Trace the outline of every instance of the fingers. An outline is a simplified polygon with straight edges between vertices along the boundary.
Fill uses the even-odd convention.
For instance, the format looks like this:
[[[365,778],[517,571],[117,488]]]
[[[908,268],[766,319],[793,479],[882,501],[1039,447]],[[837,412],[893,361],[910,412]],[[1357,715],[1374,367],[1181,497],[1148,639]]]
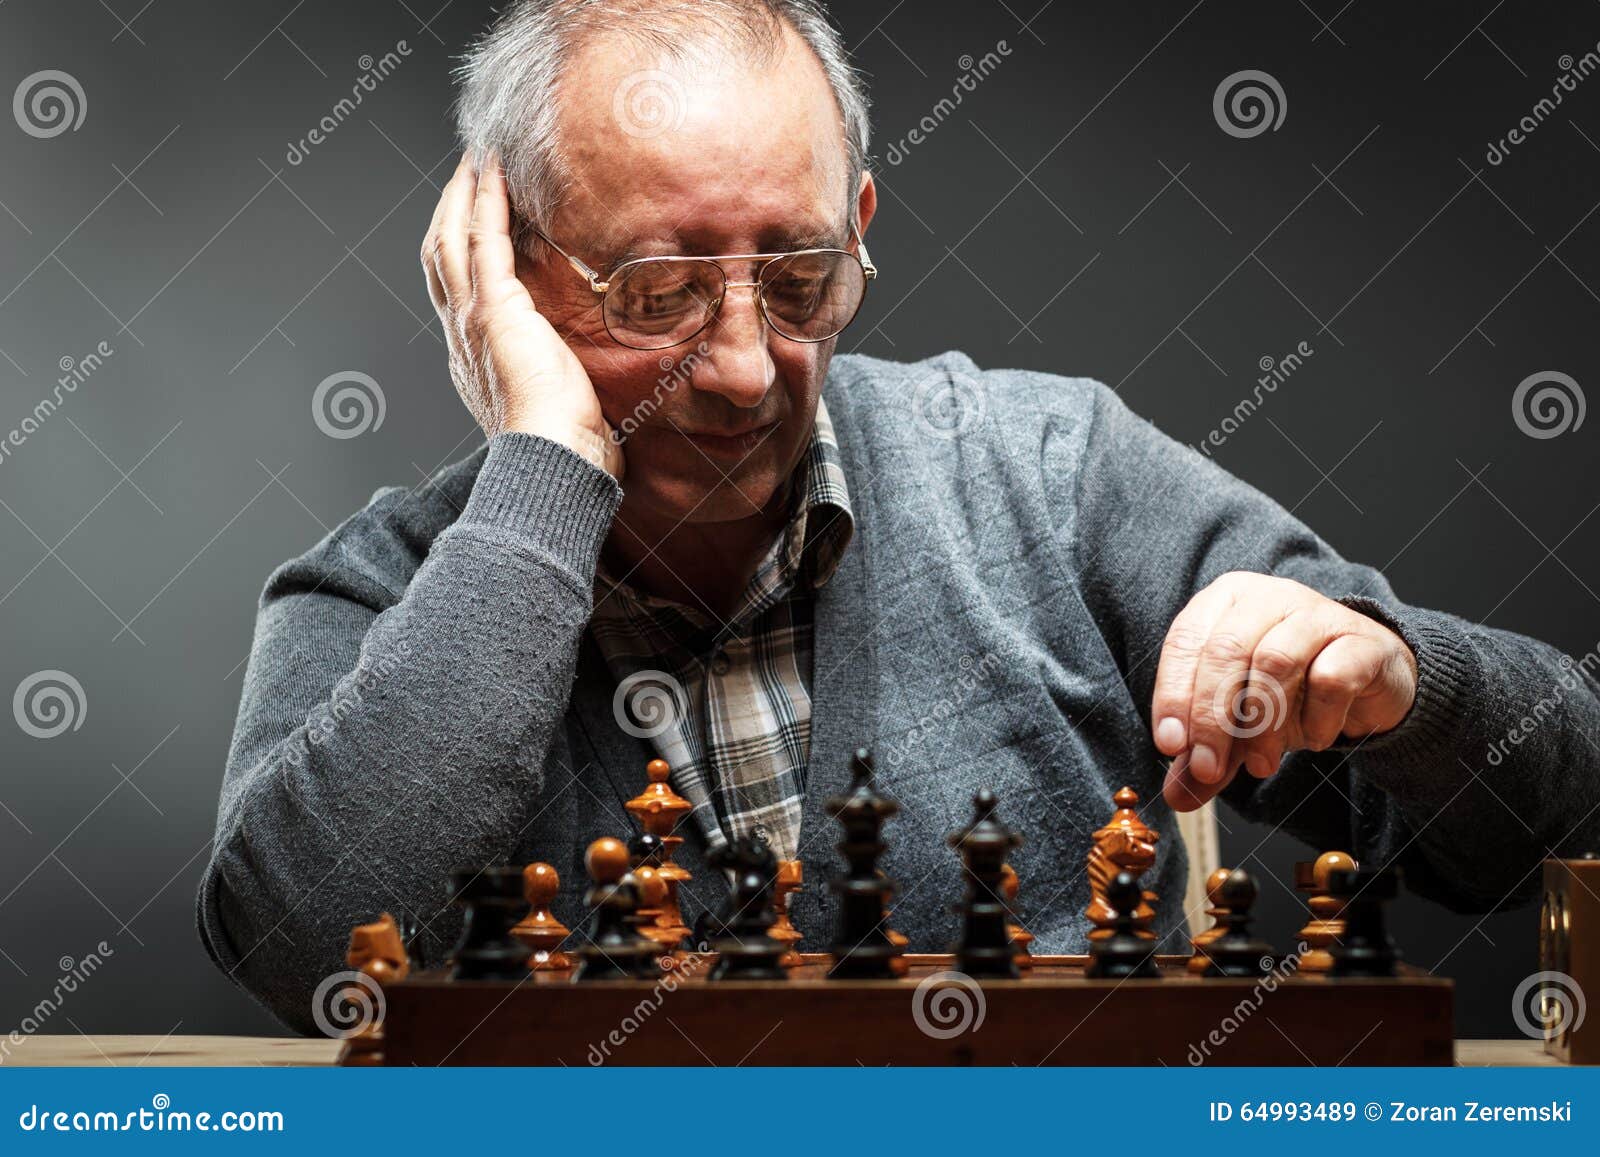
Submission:
[[[1359,635],[1344,635],[1329,642],[1310,664],[1306,679],[1305,700],[1301,715],[1304,746],[1313,750],[1324,750],[1336,743],[1347,730],[1360,696],[1384,675],[1385,650],[1377,640]],[[1364,733],[1372,728],[1359,727],[1353,729]]]
[[[1218,783],[1241,762],[1244,748],[1235,741],[1251,739],[1283,718],[1263,721],[1257,708],[1270,706],[1270,683],[1265,689],[1252,685],[1252,671],[1260,641],[1283,620],[1283,608],[1263,600],[1237,600],[1214,626],[1200,651],[1188,724],[1190,747],[1189,771],[1203,783]],[[1274,651],[1261,656],[1270,671],[1262,671],[1263,678],[1283,678],[1291,661],[1290,656]]]
[[[1214,626],[1231,604],[1232,596],[1221,585],[1213,584],[1195,595],[1176,618],[1167,632],[1158,664],[1152,703],[1153,737],[1158,749],[1165,755],[1177,756],[1189,748],[1188,721],[1190,717],[1195,675],[1203,648]]]
[[[442,194],[436,205],[421,247],[420,261],[425,273],[430,299],[443,320],[447,304],[439,266],[440,229],[446,201],[446,195]],[[459,176],[468,163],[467,155],[464,153],[445,191],[447,194],[455,178]]]
[[[438,207],[433,246],[425,258],[430,258],[447,308],[457,314],[470,302],[472,289],[467,241],[477,183],[477,177],[469,155],[465,155],[444,191]]]
[[[1165,800],[1172,809],[1179,812],[1189,812],[1197,809],[1227,787],[1235,777],[1236,771],[1232,771],[1217,783],[1202,783],[1188,771],[1188,756],[1185,752],[1174,759],[1165,779],[1163,793]]]
[[[521,289],[515,271],[515,252],[510,237],[511,215],[504,173],[497,156],[490,156],[477,181],[468,238],[471,281],[477,296],[493,304],[504,291]]]

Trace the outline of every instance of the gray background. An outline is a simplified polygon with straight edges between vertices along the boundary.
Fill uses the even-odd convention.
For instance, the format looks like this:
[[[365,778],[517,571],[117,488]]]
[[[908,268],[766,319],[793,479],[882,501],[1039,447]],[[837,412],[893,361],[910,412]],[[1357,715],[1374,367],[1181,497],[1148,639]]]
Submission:
[[[1384,566],[1405,598],[1548,639],[1577,656],[1598,640],[1593,422],[1548,440],[1525,437],[1512,418],[1512,392],[1529,374],[1556,369],[1592,386],[1600,277],[1600,79],[1589,79],[1498,167],[1484,155],[1600,36],[1595,4],[1378,4],[1374,0],[1116,5],[851,1],[836,13],[872,84],[883,204],[870,239],[884,276],[841,347],[910,361],[956,345],[984,364],[1099,376],[1175,437],[1196,443],[1251,392],[1260,363],[1308,341],[1315,353],[1215,454],[1222,463],[1291,507],[1347,555]],[[0,714],[0,1032],[52,989],[61,957],[80,959],[104,939],[115,953],[47,1031],[265,1032],[275,1025],[209,965],[193,933],[192,894],[204,860],[259,587],[272,565],[306,547],[385,483],[408,483],[472,448],[476,431],[452,392],[415,252],[454,154],[446,114],[450,59],[487,17],[486,3],[392,0],[352,3],[11,0],[0,9],[0,96],[43,68],[68,71],[83,88],[87,113],[77,130],[38,140],[0,116],[0,436],[19,426],[72,360],[106,341],[115,351],[0,467],[0,700],[38,670],[69,671],[85,690],[78,729],[36,740]],[[1468,919],[1410,900],[1395,921],[1409,958],[1459,978],[1459,1025],[1467,1035],[1511,1035],[1510,990],[1536,966],[1531,911]],[[311,417],[316,385],[340,370],[371,374],[387,400],[383,425],[348,441],[325,437]],[[1222,78],[1246,68],[1270,72],[1287,94],[1279,129],[1242,140],[1221,131],[1211,101]],[[412,54],[300,165],[285,155],[351,89],[363,64],[405,40]],[[900,164],[882,158],[999,40],[1011,54]],[[1285,879],[1303,849],[1226,815],[1225,856]],[[1267,884],[1263,928],[1282,943],[1295,926],[1294,897]]]

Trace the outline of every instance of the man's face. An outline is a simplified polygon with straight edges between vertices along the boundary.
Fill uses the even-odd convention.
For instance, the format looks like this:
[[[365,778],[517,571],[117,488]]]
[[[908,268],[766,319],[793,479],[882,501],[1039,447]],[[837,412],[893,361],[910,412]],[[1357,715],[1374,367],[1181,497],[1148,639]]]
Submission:
[[[644,256],[762,253],[823,246],[849,248],[846,159],[839,115],[820,65],[798,37],[787,31],[783,57],[762,73],[731,62],[690,70],[665,70],[660,61],[629,54],[616,39],[595,44],[576,56],[561,92],[562,140],[574,176],[573,189],[551,227],[552,240],[606,276],[620,260]],[[835,340],[813,344],[791,342],[764,325],[751,289],[730,288],[714,322],[688,342],[666,350],[638,351],[620,345],[607,333],[597,297],[571,266],[546,250],[547,258],[521,272],[536,304],[583,362],[609,422],[624,440],[626,508],[677,524],[723,522],[759,514],[780,493],[805,448]],[[723,263],[729,283],[754,281],[754,262]],[[862,229],[873,208],[870,185],[861,199]]]

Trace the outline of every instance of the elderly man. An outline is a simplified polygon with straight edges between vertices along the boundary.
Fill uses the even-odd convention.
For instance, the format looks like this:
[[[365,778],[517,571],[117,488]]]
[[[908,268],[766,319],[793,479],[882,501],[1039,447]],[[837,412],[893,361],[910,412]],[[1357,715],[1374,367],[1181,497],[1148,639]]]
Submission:
[[[664,758],[693,811],[683,825],[689,919],[725,890],[704,852],[750,832],[813,866],[793,919],[819,947],[828,937],[835,828],[823,811],[857,745],[877,751],[879,787],[902,803],[883,866],[899,882],[895,925],[924,951],[948,945],[960,869],[943,841],[987,786],[1027,843],[1016,856],[1039,949],[1083,950],[1087,840],[1124,782],[1139,791],[1154,828],[1217,794],[1245,816],[1374,863],[1403,863],[1412,888],[1457,908],[1485,910],[1524,898],[1541,856],[1600,844],[1599,699],[1591,671],[1538,642],[1402,603],[1377,571],[1347,562],[1280,507],[1132,415],[1109,389],[1087,380],[979,368],[959,352],[904,365],[834,352],[876,273],[865,242],[878,202],[867,158],[866,102],[837,35],[816,0],[531,0],[511,6],[467,59],[459,121],[467,148],[421,247],[428,288],[449,339],[451,376],[488,444],[414,493],[392,488],[267,581],[199,909],[203,938],[217,963],[295,1028],[311,1025],[311,992],[339,963],[347,928],[386,909],[414,918],[436,959],[460,928],[443,884],[452,866],[549,860],[561,871],[566,915],[578,918],[582,847],[600,834],[625,835],[647,759]],[[1162,895],[1159,934],[1179,932],[1187,867],[1180,840],[1166,839],[1145,883]],[[954,396],[958,422],[929,422],[929,402]]]

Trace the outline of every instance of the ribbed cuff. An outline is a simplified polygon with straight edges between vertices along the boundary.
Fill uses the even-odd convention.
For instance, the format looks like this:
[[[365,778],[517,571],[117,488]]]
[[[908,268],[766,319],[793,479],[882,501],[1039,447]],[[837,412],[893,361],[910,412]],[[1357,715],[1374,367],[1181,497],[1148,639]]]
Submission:
[[[559,443],[534,435],[506,432],[494,437],[457,526],[489,526],[528,538],[531,544],[570,564],[579,574],[592,574],[597,566],[599,553],[623,494],[615,478]]]
[[[1360,746],[1364,753],[1381,754],[1396,766],[1433,764],[1442,754],[1457,750],[1473,728],[1473,705],[1480,703],[1484,692],[1483,674],[1477,657],[1466,641],[1458,623],[1448,615],[1405,606],[1398,615],[1392,609],[1364,596],[1347,596],[1337,601],[1395,631],[1415,653],[1418,671],[1416,696],[1409,714],[1391,731],[1343,746]]]

